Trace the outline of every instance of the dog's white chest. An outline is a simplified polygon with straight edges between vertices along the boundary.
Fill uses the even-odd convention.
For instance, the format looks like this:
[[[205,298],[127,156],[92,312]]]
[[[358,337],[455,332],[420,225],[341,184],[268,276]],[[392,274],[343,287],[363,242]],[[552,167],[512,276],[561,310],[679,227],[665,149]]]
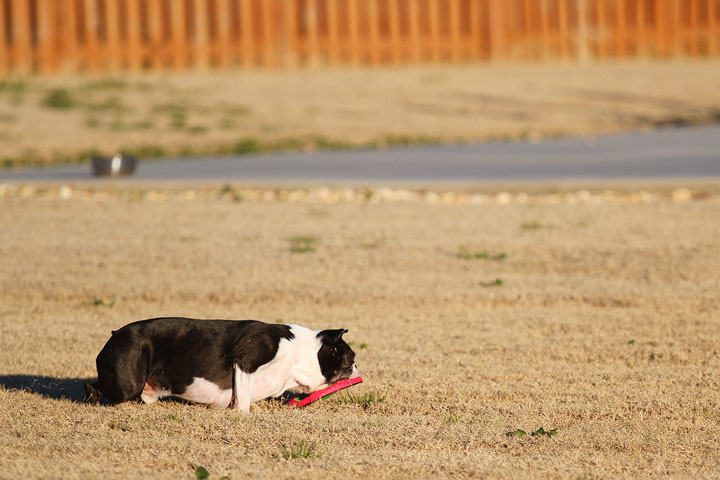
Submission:
[[[277,358],[275,361],[260,368],[253,376],[251,402],[253,402],[270,397],[278,397],[288,389],[298,386],[296,382],[290,378],[289,373],[291,366],[288,362],[281,358]]]

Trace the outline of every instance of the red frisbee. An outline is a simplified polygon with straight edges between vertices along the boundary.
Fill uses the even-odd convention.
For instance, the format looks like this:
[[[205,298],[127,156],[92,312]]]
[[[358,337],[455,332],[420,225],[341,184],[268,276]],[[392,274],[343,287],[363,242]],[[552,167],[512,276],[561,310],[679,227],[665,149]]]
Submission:
[[[305,406],[320,399],[325,398],[340,390],[344,389],[356,384],[360,383],[364,380],[359,376],[354,378],[341,380],[326,388],[311,393],[306,395],[301,395],[293,398],[286,403],[287,406],[295,406],[300,407]]]

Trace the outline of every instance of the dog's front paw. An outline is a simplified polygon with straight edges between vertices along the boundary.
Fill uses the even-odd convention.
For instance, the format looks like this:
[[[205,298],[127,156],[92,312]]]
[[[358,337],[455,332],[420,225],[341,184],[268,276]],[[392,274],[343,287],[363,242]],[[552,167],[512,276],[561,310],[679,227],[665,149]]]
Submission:
[[[86,395],[85,402],[94,405],[98,404],[101,396],[99,392],[91,382],[85,382],[84,386]]]

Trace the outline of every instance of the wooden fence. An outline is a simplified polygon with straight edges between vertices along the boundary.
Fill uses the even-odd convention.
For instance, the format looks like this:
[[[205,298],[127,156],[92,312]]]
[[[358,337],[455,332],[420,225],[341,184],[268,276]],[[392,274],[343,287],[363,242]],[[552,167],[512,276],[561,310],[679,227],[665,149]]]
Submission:
[[[715,56],[720,54],[720,0],[0,0],[0,73],[104,72],[193,68],[264,67],[269,68],[319,64],[397,64],[431,62],[463,62],[498,60],[588,59],[614,57],[638,57]]]

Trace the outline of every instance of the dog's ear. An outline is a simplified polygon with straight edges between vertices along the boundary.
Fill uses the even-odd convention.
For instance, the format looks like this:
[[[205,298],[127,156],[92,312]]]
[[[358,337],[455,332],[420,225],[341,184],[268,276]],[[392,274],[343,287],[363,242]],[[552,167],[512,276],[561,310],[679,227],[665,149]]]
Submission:
[[[324,330],[318,333],[317,337],[326,338],[332,342],[336,342],[341,340],[343,335],[349,331],[346,329],[337,329],[333,330]]]

